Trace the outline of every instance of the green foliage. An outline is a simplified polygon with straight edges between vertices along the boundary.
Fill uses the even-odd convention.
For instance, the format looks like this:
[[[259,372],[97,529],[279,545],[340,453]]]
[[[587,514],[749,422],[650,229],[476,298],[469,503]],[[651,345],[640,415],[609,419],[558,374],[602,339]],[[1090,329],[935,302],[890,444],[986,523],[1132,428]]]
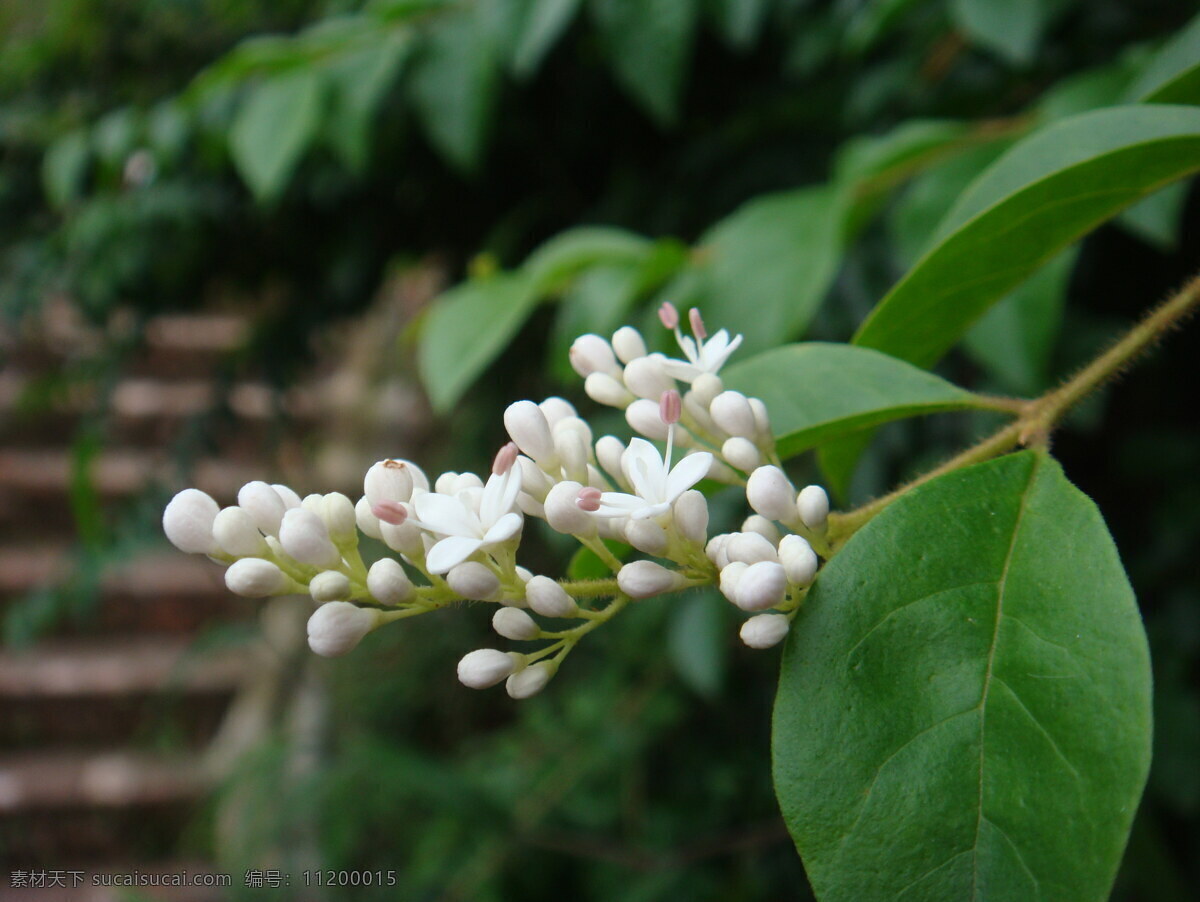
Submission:
[[[321,116],[322,84],[312,71],[299,70],[274,77],[254,87],[238,111],[230,132],[230,147],[233,160],[243,177],[261,201],[271,201],[279,196],[300,159],[317,132]]]
[[[730,387],[763,400],[771,414],[771,425],[781,456],[788,457],[846,435],[893,420],[937,412],[987,406],[978,398],[942,379],[885,354],[841,344],[805,343],[776,348],[729,367],[724,378]]]
[[[1147,773],[1150,754],[1150,672],[1146,640],[1133,596],[1111,539],[1094,504],[1067,481],[1056,463],[1030,451],[946,475],[910,493],[863,528],[821,574],[786,649],[776,707],[773,750],[779,799],[820,900],[996,898],[1106,900]]]

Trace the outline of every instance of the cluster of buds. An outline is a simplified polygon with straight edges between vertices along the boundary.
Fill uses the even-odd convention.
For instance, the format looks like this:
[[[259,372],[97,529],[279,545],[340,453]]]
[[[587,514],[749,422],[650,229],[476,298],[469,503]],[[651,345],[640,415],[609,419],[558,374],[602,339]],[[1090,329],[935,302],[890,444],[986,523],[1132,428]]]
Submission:
[[[541,691],[579,640],[633,601],[713,584],[737,607],[752,614],[740,631],[746,646],[765,649],[781,641],[816,575],[826,530],[828,498],[816,485],[797,493],[780,467],[763,402],[725,389],[717,372],[742,340],[722,330],[709,339],[698,311],[690,310],[691,337],[682,334],[676,309],[664,303],[659,316],[676,337],[684,359],[648,353],[641,334],[627,326],[609,340],[585,334],[572,345],[571,360],[592,399],[623,409],[638,438],[594,437],[590,425],[562,398],[511,403],[503,415],[510,441],[498,451],[486,481],[473,473],[445,472],[431,482],[416,464],[403,460],[381,460],[367,470],[358,503],[339,493],[301,497],[287,486],[250,482],[238,492],[237,504],[223,509],[205,493],[189,488],[172,498],[163,515],[164,532],[178,548],[225,564],[229,590],[249,598],[307,593],[317,606],[308,623],[308,644],[321,656],[342,656],[382,624],[429,612],[463,600],[495,604],[492,627],[499,636],[516,643],[541,643],[530,652],[480,648],[460,659],[457,676],[466,687],[484,688],[504,682],[510,697],[523,699]],[[572,582],[535,574],[516,563],[527,517],[543,520],[552,530],[571,536],[612,570],[613,578]],[[706,478],[744,486],[753,514],[738,532],[709,537],[709,504],[696,485]],[[393,553],[366,567],[359,549],[360,534],[379,541]],[[624,542],[649,557],[625,563],[607,542]]]

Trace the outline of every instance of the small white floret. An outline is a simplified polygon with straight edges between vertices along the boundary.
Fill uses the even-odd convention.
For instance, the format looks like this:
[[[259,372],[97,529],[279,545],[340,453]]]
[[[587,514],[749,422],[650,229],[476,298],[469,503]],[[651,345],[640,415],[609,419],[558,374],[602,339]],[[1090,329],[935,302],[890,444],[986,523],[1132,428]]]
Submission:
[[[779,558],[775,547],[767,538],[756,532],[740,532],[731,534],[725,547],[726,553],[730,561],[740,561],[747,564],[751,564],[763,561],[769,561],[778,562]]]
[[[411,499],[414,486],[413,472],[408,462],[402,460],[386,459],[373,464],[367,471],[364,478],[364,495],[372,506],[383,501],[406,502]]]
[[[657,523],[650,519],[634,519],[627,522],[624,529],[625,540],[636,549],[644,553],[660,557],[668,548],[669,540],[666,531]]]
[[[284,513],[290,509],[281,496],[271,485],[261,481],[253,481],[242,486],[238,493],[238,504],[249,513],[259,530],[268,535],[278,536]]]
[[[686,581],[682,575],[651,561],[641,560],[624,565],[618,573],[618,584],[621,590],[632,598],[641,599],[677,590],[683,587]]]
[[[522,660],[522,656],[493,649],[477,649],[464,656],[457,665],[458,680],[467,687],[477,689],[485,689],[498,683],[512,674]]]
[[[817,485],[808,485],[800,492],[797,501],[797,509],[801,520],[805,526],[817,533],[824,533],[828,525],[828,517],[830,506],[828,495],[823,488]]]
[[[385,557],[372,564],[367,575],[367,588],[371,595],[382,604],[387,605],[399,604],[411,596],[414,588],[402,565],[396,559]]]
[[[543,411],[533,401],[523,400],[509,405],[504,414],[504,423],[510,437],[524,454],[534,460],[543,468],[550,469],[557,465],[557,458],[549,424]]]
[[[635,400],[635,396],[616,378],[606,373],[594,372],[585,377],[584,389],[589,398],[602,405],[616,408],[623,409]]]
[[[818,557],[808,542],[800,535],[786,535],[781,541],[779,547],[780,560],[785,569],[789,582],[800,587],[806,587],[812,583],[819,565]]]
[[[752,438],[757,432],[753,411],[747,397],[738,391],[728,390],[717,395],[709,404],[709,411],[715,423],[723,430],[733,436]]]
[[[664,441],[667,437],[669,427],[662,419],[660,415],[660,406],[658,400],[652,400],[643,398],[634,401],[626,408],[625,413],[626,419],[631,428],[642,435],[652,440]]]
[[[304,506],[286,511],[279,529],[279,540],[286,553],[299,562],[322,568],[332,568],[341,563],[340,555],[331,540],[326,526],[322,519]]]
[[[256,558],[244,558],[233,563],[225,572],[225,582],[230,591],[245,597],[260,598],[290,593],[294,588],[292,582],[274,562]]]
[[[740,630],[740,636],[745,645],[751,648],[764,649],[776,646],[786,635],[790,626],[787,616],[779,614],[758,614],[745,621]]]
[[[509,696],[516,700],[525,699],[540,693],[547,684],[554,674],[554,667],[550,662],[542,661],[529,666],[509,676],[506,682],[506,690]]]
[[[500,580],[493,571],[478,561],[466,561],[450,568],[446,575],[446,582],[454,592],[464,598],[472,600],[492,600],[499,594]]]
[[[163,511],[163,529],[168,539],[180,550],[189,553],[211,554],[219,550],[213,531],[213,524],[219,512],[219,506],[208,494],[190,487],[176,494]]]
[[[709,511],[707,499],[699,490],[690,489],[680,495],[674,504],[673,510],[676,527],[685,540],[695,545],[702,545],[706,542],[709,520]]]
[[[744,472],[751,472],[762,463],[761,453],[757,447],[750,439],[740,436],[732,436],[723,443],[721,450],[721,456],[731,465]]]
[[[540,629],[537,623],[523,610],[513,607],[501,607],[493,614],[492,625],[496,633],[505,638],[517,641],[525,641],[535,639],[540,633]]]
[[[348,497],[341,493],[333,492],[325,495],[322,502],[320,516],[325,523],[330,535],[334,542],[346,542],[356,537],[357,526],[354,506]]]
[[[746,493],[748,502],[755,511],[768,519],[786,522],[794,521],[796,514],[796,492],[791,482],[778,466],[763,466],[755,470],[747,480]]]
[[[762,611],[776,606],[782,602],[786,594],[788,581],[783,566],[772,561],[759,561],[748,566],[738,579],[736,591],[736,605],[746,611]]]
[[[525,589],[527,603],[534,612],[543,616],[561,618],[574,616],[578,609],[576,602],[572,599],[559,583],[543,575],[534,575],[527,581]]]
[[[579,375],[585,378],[593,372],[614,373],[620,369],[611,346],[603,337],[593,334],[585,334],[576,338],[569,350],[569,360],[572,366]]]
[[[647,348],[642,336],[636,328],[629,326],[623,326],[612,335],[612,347],[618,358],[622,363],[627,364],[638,358],[646,356]]]
[[[584,488],[581,483],[568,480],[557,484],[549,491],[544,504],[546,519],[550,526],[560,533],[588,537],[596,534],[596,520],[587,512],[581,509],[577,503],[580,491]]]
[[[309,583],[310,594],[314,601],[322,603],[349,599],[351,590],[349,579],[344,574],[337,571],[323,571],[312,578]]]
[[[307,626],[308,643],[313,652],[324,657],[337,657],[347,653],[357,646],[364,636],[379,624],[379,612],[344,601],[333,601],[320,606],[310,617]]]

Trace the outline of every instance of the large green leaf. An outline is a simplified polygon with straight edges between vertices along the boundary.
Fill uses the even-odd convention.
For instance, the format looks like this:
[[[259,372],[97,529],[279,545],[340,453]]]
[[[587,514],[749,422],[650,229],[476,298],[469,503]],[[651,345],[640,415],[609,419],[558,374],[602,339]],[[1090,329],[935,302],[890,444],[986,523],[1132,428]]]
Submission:
[[[1098,902],[1107,898],[1148,771],[1151,733],[1151,682],[1147,644],[1133,593],[1099,512],[1045,455],[1023,452],[946,475],[909,493],[868,523],[824,569],[795,623],[785,652],[774,720],[774,777],[783,812],[821,902],[988,900]]]
[[[606,48],[611,66],[622,85],[660,125],[674,122],[696,25],[697,7],[695,0],[591,0],[590,8]]]
[[[523,265],[523,270],[537,291],[545,293],[561,290],[565,287],[565,282],[587,267],[602,264],[637,264],[649,254],[653,244],[649,239],[623,229],[601,226],[581,226],[557,234],[533,251]]]
[[[704,315],[713,328],[725,327],[743,334],[746,350],[762,350],[801,333],[823,299],[836,272],[841,248],[842,194],[833,188],[822,186],[769,195],[752,200],[710,229],[701,239],[699,271],[703,285]]]
[[[1200,168],[1200,110],[1182,106],[1150,105],[1102,109],[1056,123],[1020,142],[978,178],[940,227],[933,247],[879,303],[853,339],[856,345],[875,348],[925,367],[934,364],[984,311],[1067,245],[1145,195]]]
[[[521,77],[527,77],[537,69],[542,60],[569,25],[578,12],[582,0],[532,0],[524,15],[515,49],[512,58],[512,68],[515,74]]]
[[[449,160],[461,169],[469,171],[476,166],[484,146],[498,75],[492,45],[484,28],[471,9],[440,14],[431,26],[419,56],[415,59],[409,83],[412,100],[432,144]]]
[[[536,305],[538,298],[525,275],[519,273],[497,275],[461,284],[440,297],[432,307],[423,326],[420,338],[419,371],[434,409],[441,413],[449,411],[468,387],[504,348],[524,323]]]
[[[259,200],[272,200],[281,193],[317,131],[321,117],[323,85],[317,71],[301,69],[271,77],[255,86],[239,108],[231,128],[229,140],[233,163]]]
[[[411,52],[414,44],[411,32],[395,29],[381,33],[378,39],[337,56],[327,63],[335,89],[334,99],[325,123],[325,133],[329,142],[353,170],[362,171],[368,161],[370,130],[372,119],[385,93],[395,81],[402,65]]]
[[[1129,100],[1152,103],[1195,104],[1200,103],[1200,16],[1198,16],[1166,42],[1130,87],[1126,96]]]
[[[895,420],[934,412],[983,406],[976,396],[928,372],[878,352],[846,345],[813,342],[783,346],[728,367],[722,374],[726,386],[762,399],[770,412],[773,430],[781,456],[788,457],[827,441],[872,426]]]

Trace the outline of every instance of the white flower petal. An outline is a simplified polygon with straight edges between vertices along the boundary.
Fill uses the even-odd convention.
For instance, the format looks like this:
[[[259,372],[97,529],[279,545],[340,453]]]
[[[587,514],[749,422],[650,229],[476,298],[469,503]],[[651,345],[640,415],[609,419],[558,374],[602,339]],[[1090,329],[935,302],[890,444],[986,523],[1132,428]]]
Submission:
[[[662,366],[665,372],[674,379],[690,384],[706,371],[692,363],[668,358],[662,361]]]
[[[482,537],[483,531],[479,519],[457,498],[437,493],[427,493],[417,496],[413,503],[419,520],[429,530],[448,536]]]
[[[478,551],[482,544],[481,539],[454,535],[443,539],[436,543],[429,551],[426,558],[426,565],[430,573],[437,574],[443,574]]]
[[[666,476],[664,463],[656,447],[647,440],[640,438],[633,438],[623,455],[622,462],[625,474],[635,489],[636,494],[647,500],[654,501],[662,500],[662,492],[665,488]]]
[[[641,509],[648,504],[645,500],[636,495],[616,492],[604,492],[600,498],[600,508],[594,512],[595,516],[606,518],[621,517],[629,516],[634,512]]]
[[[672,502],[698,482],[706,475],[711,465],[713,457],[711,453],[701,452],[686,456],[673,468],[666,481],[665,501]]]
[[[686,358],[693,363],[697,363],[700,359],[696,342],[690,337],[682,335],[677,333],[677,341],[683,351]]]
[[[669,502],[664,501],[660,503],[651,505],[647,505],[629,515],[631,520],[641,520],[656,517],[669,511],[671,506]]]
[[[483,545],[489,545],[505,541],[515,535],[520,531],[523,521],[522,515],[514,512],[509,512],[500,517],[487,531],[483,538]]]

